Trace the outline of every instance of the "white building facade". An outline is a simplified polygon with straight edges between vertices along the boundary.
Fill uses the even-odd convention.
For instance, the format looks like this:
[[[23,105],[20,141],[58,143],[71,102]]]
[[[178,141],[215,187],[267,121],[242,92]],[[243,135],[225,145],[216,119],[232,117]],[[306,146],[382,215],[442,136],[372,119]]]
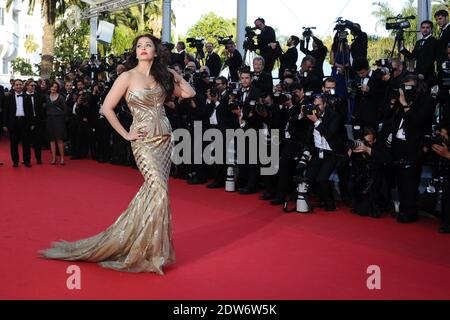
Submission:
[[[41,6],[40,1],[36,1],[34,10],[30,16],[28,13],[28,0],[14,0],[9,9],[6,8],[7,0],[0,0],[0,84],[9,85],[9,80],[15,76],[11,67],[11,61],[18,57],[22,58],[32,65],[36,72],[35,64],[39,64],[41,59],[43,28],[44,21],[41,15]],[[33,52],[27,52],[25,48],[25,41],[32,36],[32,41],[38,45],[37,49]]]

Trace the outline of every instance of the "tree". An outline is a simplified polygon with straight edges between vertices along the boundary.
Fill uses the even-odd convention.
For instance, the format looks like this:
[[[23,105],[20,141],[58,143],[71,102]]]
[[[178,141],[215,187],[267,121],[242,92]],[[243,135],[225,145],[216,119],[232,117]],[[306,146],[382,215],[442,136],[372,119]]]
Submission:
[[[11,65],[14,73],[25,76],[32,76],[36,75],[34,71],[33,70],[32,65],[23,58],[19,57],[18,57],[11,61]]]
[[[197,23],[189,29],[185,38],[201,38],[206,40],[204,41],[210,42],[216,47],[219,45],[216,36],[224,37],[233,36],[234,40],[236,37],[236,19],[226,19],[222,17],[217,16],[214,12],[203,15]],[[219,50],[216,52],[220,55],[224,56],[225,49],[224,46],[220,46]],[[187,51],[192,51],[195,49],[190,49]],[[182,37],[180,40],[184,40]]]
[[[30,54],[36,52],[39,47],[39,46],[34,40],[34,36],[32,35],[28,35],[24,43],[24,48],[25,46],[26,53]]]
[[[40,76],[44,78],[49,78],[53,69],[53,65],[55,37],[55,29],[57,17],[63,14],[67,3],[72,2],[76,2],[80,3],[80,1],[70,0],[41,0],[42,8],[42,13],[44,20],[43,32],[41,65],[40,70]],[[29,15],[34,11],[36,0],[28,0],[29,10]],[[14,0],[7,0],[7,8],[9,8]]]

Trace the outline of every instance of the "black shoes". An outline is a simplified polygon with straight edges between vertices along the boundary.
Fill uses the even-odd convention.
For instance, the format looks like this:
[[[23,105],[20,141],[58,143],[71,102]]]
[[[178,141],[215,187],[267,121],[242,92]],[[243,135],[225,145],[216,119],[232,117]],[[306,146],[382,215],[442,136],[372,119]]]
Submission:
[[[416,215],[408,215],[403,213],[399,213],[397,216],[397,222],[400,223],[406,224],[409,223],[413,223],[417,221],[418,220],[418,216]]]
[[[19,166],[19,164],[18,163],[14,163],[13,166],[14,168],[18,168]]]
[[[271,193],[265,192],[266,193],[262,193],[264,194],[260,196],[260,200],[265,200],[263,201],[272,200],[275,198],[275,195]]]
[[[37,164],[40,165],[42,165],[42,160],[38,159],[40,160],[37,160]]]
[[[225,187],[225,184],[222,182],[218,182],[216,181],[212,183],[207,185],[207,188],[212,189],[217,189]]]
[[[276,198],[269,203],[273,206],[284,205],[285,201],[285,199],[277,197],[278,198]]]
[[[439,229],[439,231],[440,233],[445,234],[450,234],[450,225],[445,225],[443,226]]]
[[[193,178],[189,180],[188,179],[188,184],[191,185],[199,185],[204,184],[208,181],[205,179],[201,179],[197,177]]]
[[[24,166],[28,168],[31,168],[33,166],[29,163],[25,163]]]
[[[257,193],[257,190],[252,188],[248,188],[246,187],[244,188],[239,188],[237,191],[242,195],[248,195]]]

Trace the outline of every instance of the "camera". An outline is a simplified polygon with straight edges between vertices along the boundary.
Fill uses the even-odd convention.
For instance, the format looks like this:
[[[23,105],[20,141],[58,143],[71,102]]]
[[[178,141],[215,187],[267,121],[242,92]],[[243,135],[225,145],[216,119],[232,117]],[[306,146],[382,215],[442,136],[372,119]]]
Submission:
[[[347,40],[348,32],[346,29],[347,29],[347,25],[346,21],[341,18],[343,17],[339,17],[336,21],[336,25],[334,29],[334,31],[337,31],[338,37],[341,40]]]
[[[375,61],[375,64],[382,73],[383,75],[390,74],[391,74],[393,69],[389,59],[379,59]]]
[[[434,145],[447,146],[447,142],[445,138],[441,135],[440,134],[437,134],[433,135],[425,135],[424,138],[424,146],[428,148],[430,148]]]
[[[257,34],[255,33],[256,27],[252,27],[248,26],[245,29],[245,38],[246,38],[243,44],[243,46],[244,50],[253,51],[257,50],[256,49],[256,46],[254,38],[255,38]]]
[[[415,19],[415,16],[408,16],[404,17],[400,14],[395,17],[390,17],[385,21],[387,21],[385,26],[386,30],[404,30],[410,27],[411,25],[409,21],[407,20]],[[390,21],[394,21],[395,22],[390,22]]]
[[[317,28],[315,27],[303,27],[303,31],[304,30],[302,34],[304,38],[308,38],[312,37],[312,30]]]
[[[186,42],[189,43],[189,47],[192,48],[202,49],[204,45],[204,39],[200,38],[188,38],[187,37]]]
[[[402,83],[401,88],[404,94],[406,100],[408,104],[416,100],[418,94],[417,87],[415,86],[407,85],[403,84]]]
[[[309,163],[312,157],[312,155],[309,149],[307,148],[305,148],[302,153],[301,157],[298,160],[297,166],[296,167],[296,171],[298,176],[304,176]]]
[[[232,41],[233,36],[231,35],[229,36],[224,37],[220,36],[215,36],[215,37],[217,40],[219,45],[225,45],[230,41]]]
[[[170,53],[175,47],[175,45],[173,43],[167,42],[163,42],[162,44]]]
[[[327,104],[330,106],[335,107],[339,101],[340,100],[339,97],[337,97],[335,89],[331,89],[327,91],[324,94],[327,100]]]
[[[313,115],[318,116],[320,113],[321,112],[320,107],[311,103],[309,103],[303,106],[303,111],[304,115]]]

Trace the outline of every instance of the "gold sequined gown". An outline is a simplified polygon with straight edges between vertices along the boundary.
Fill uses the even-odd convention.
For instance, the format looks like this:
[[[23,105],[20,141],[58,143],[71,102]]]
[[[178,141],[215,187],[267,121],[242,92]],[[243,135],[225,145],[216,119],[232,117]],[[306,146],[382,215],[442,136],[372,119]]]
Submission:
[[[129,92],[126,99],[133,116],[133,123],[131,128],[142,129],[149,133],[145,139],[132,142],[132,149],[137,165],[145,180],[144,184],[126,209],[114,224],[105,231],[92,237],[73,242],[64,241],[53,243],[51,248],[40,252],[43,258],[76,261],[99,262],[102,267],[128,272],[155,272],[163,275],[163,266],[176,262],[172,239],[172,229],[168,190],[168,179],[171,162],[172,143],[171,138],[171,127],[164,110],[165,95],[161,86],[155,88]]]

